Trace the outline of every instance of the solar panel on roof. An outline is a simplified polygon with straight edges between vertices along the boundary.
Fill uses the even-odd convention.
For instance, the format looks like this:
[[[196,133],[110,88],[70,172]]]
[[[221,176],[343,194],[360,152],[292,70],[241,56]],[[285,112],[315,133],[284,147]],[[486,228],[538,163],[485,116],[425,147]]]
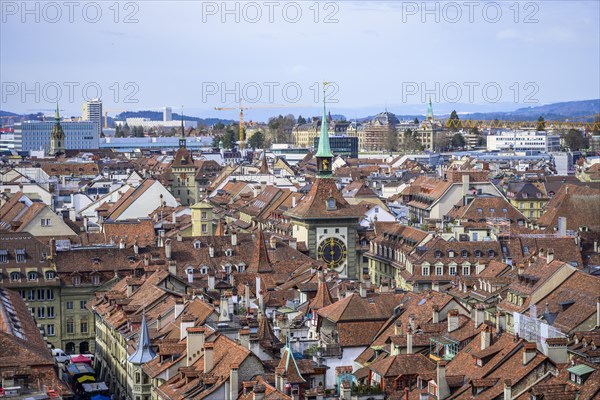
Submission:
[[[418,303],[418,305],[422,305],[425,304],[426,300],[427,299],[421,299]]]

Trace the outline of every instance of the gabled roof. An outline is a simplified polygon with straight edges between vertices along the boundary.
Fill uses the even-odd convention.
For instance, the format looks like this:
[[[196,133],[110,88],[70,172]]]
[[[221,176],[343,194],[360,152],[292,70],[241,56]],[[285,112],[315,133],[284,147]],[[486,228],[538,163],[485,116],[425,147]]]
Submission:
[[[333,304],[333,301],[326,282],[325,283],[324,277],[322,272],[319,272],[319,277],[317,293],[310,303],[309,308],[311,310],[318,310]]]

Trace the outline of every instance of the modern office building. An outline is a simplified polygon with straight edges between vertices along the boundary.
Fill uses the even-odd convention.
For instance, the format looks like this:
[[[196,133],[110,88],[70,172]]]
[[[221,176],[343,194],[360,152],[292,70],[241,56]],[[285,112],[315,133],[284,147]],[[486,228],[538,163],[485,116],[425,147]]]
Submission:
[[[330,136],[329,138],[331,151],[332,151],[334,155],[338,155],[342,157],[358,158],[358,137],[344,136]],[[319,145],[319,137],[316,137],[313,144],[315,149],[317,149]]]
[[[55,123],[54,121],[26,121],[24,122],[15,124],[14,131],[14,149],[17,151],[29,151],[50,150],[50,140],[51,132]],[[99,148],[99,136],[96,122],[90,121],[61,121],[60,124],[65,134],[65,150],[82,149],[91,150]]]
[[[551,135],[544,131],[534,131],[516,130],[514,131],[508,131],[500,132],[495,135],[489,135],[487,138],[487,151],[506,151],[508,150],[521,152],[526,151],[536,151],[544,153],[556,152],[560,151],[560,135]]]
[[[102,101],[99,99],[93,99],[83,103],[82,112],[82,120],[94,122],[97,126],[97,133],[100,137],[102,130]]]
[[[170,107],[165,107],[163,113],[163,122],[172,121],[172,108]]]

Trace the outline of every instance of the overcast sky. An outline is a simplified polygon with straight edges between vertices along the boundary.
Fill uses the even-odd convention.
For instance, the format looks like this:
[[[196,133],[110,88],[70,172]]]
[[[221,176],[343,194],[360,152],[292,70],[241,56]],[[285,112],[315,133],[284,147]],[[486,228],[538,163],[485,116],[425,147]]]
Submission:
[[[598,1],[478,2],[301,2],[228,2],[226,11],[222,2],[191,1],[77,2],[72,6],[62,3],[28,2],[26,11],[21,1],[1,1],[0,47],[2,94],[0,109],[19,112],[53,109],[57,96],[64,114],[79,115],[84,97],[95,97],[99,88],[106,108],[136,110],[173,106],[176,113],[182,104],[186,114],[235,118],[236,112],[220,112],[212,109],[233,104],[240,95],[256,105],[300,105],[317,113],[322,80],[334,82],[328,91],[331,112],[362,115],[385,108],[398,114],[424,113],[429,95],[437,111],[507,110],[561,101],[600,98],[600,6]],[[248,111],[249,118],[274,113],[294,112],[292,108]]]

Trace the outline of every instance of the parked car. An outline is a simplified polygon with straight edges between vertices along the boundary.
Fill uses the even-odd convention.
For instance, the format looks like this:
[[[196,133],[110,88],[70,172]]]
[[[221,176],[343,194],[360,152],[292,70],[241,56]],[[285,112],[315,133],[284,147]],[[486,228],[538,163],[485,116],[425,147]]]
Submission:
[[[55,359],[58,363],[65,363],[69,361],[70,360],[70,356],[65,353],[62,349],[54,348],[56,349],[52,349],[52,354]]]

